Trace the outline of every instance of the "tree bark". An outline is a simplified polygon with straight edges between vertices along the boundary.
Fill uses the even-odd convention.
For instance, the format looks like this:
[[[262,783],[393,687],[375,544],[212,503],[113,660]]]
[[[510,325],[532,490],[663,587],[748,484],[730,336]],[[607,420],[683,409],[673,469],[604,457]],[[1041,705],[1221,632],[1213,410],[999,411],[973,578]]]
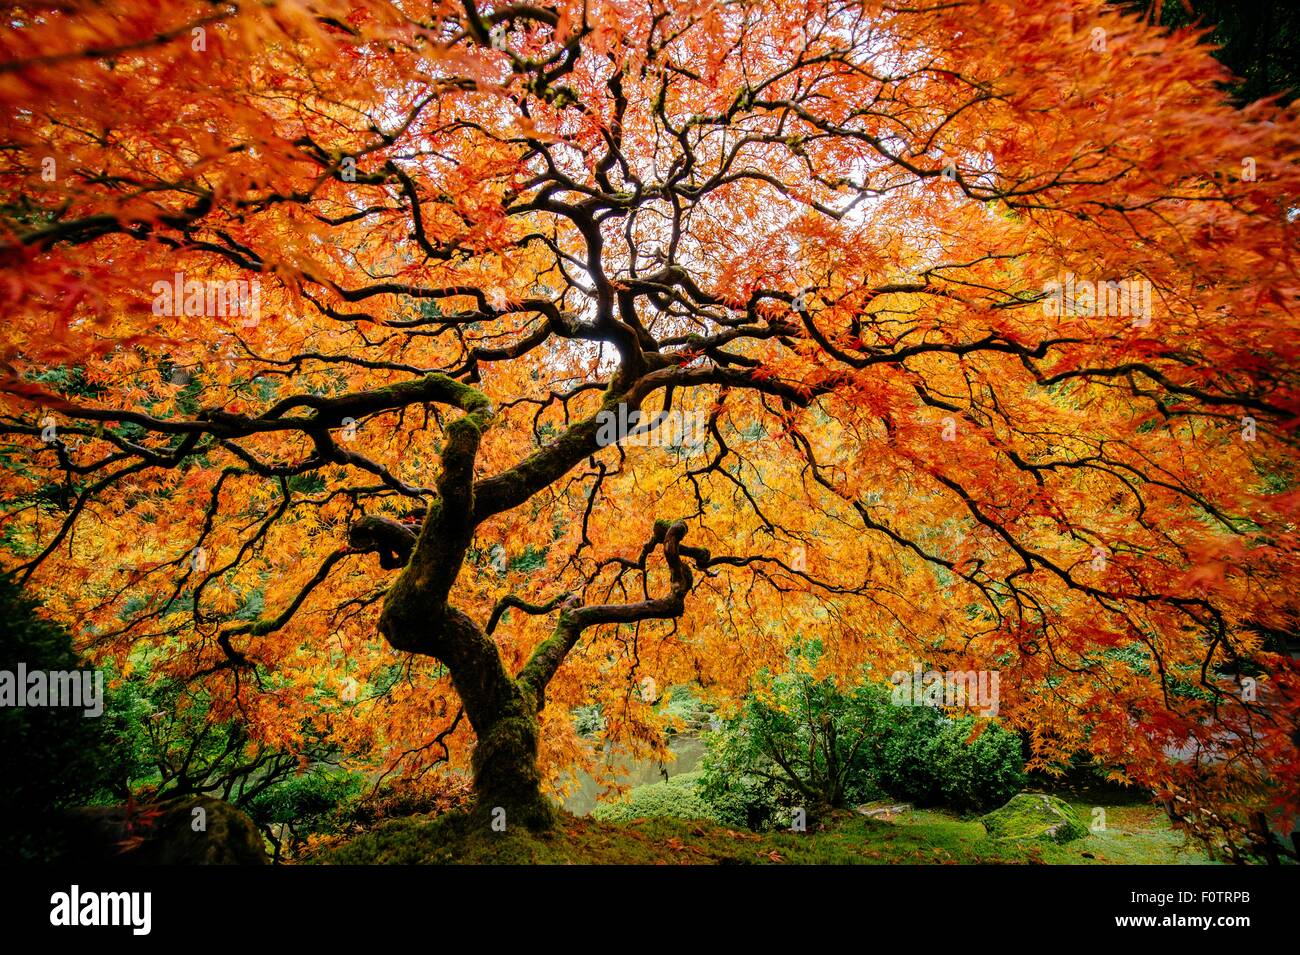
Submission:
[[[518,823],[532,830],[548,829],[557,819],[555,808],[541,792],[541,776],[537,761],[539,729],[534,702],[529,693],[517,687],[517,692],[501,706],[478,732],[478,741],[472,757],[477,810],[488,815],[490,819],[501,818],[499,810],[504,810],[504,822],[508,826]]]

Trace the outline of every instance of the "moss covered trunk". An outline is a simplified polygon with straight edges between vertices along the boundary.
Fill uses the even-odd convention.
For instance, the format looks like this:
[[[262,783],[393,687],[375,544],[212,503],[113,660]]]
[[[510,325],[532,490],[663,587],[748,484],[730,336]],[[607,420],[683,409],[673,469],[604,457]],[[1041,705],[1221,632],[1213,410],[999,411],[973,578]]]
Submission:
[[[556,819],[555,809],[541,793],[538,760],[539,733],[537,695],[524,683],[510,677],[493,642],[464,614],[451,606],[429,608],[418,592],[408,592],[405,575],[391,590],[381,618],[381,630],[395,649],[426,654],[440,660],[448,669],[466,715],[478,738],[472,758],[477,814],[494,827],[522,825],[534,830],[550,826]]]
[[[538,766],[538,739],[539,729],[534,702],[524,690],[516,688],[516,693],[501,705],[497,714],[486,716],[481,727],[476,725],[478,740],[472,759],[477,807],[479,813],[485,812],[494,820],[503,820],[507,826],[519,824],[534,830],[551,826],[556,818],[555,808],[541,792],[541,776]]]
[[[470,617],[447,601],[475,531],[474,460],[482,434],[494,414],[485,395],[443,376],[431,375],[428,380],[443,390],[445,399],[467,413],[446,425],[441,474],[437,481],[438,498],[431,503],[402,571],[387,592],[378,627],[394,649],[431,656],[446,666],[478,741],[472,760],[478,811],[492,827],[523,825],[536,830],[553,824],[555,810],[541,793],[538,754],[537,694],[509,674],[494,643]]]

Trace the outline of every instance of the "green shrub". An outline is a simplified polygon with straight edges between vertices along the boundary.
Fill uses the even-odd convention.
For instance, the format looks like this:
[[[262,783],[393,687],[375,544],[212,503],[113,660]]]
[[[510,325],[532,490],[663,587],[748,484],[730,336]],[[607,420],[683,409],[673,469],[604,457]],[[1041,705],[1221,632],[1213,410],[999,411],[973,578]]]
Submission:
[[[911,802],[919,806],[939,805],[943,798],[941,781],[935,770],[935,741],[943,729],[944,718],[937,709],[923,706],[889,708],[882,723],[875,750],[877,755],[876,771],[878,784],[890,797]]]
[[[1024,787],[1026,779],[1022,743],[1019,736],[996,724],[987,725],[981,734],[971,744],[966,742],[977,724],[974,717],[968,716],[946,723],[935,740],[934,773],[939,782],[940,798],[943,804],[959,811],[981,811],[1002,805]]]
[[[709,810],[711,817],[728,826],[764,831],[777,826],[785,808],[781,803],[790,801],[790,794],[768,781],[744,774],[732,776],[724,772],[713,771],[709,764],[710,755],[706,754],[704,761],[706,769],[701,771],[697,792]]]
[[[970,743],[977,722],[972,715],[951,719],[936,707],[894,705],[888,687],[871,681],[845,687],[833,678],[812,678],[822,648],[816,642],[801,643],[792,650],[788,670],[778,675],[762,674],[760,688],[748,696],[740,714],[708,735],[699,793],[717,817],[729,824],[759,830],[784,825],[793,807],[805,808],[811,820],[828,807],[845,807],[885,796],[924,806],[944,805],[962,811],[983,811],[1000,805],[1025,785],[1023,746],[1019,737],[992,722]]]
[[[708,802],[727,816],[729,823],[761,829],[790,818],[787,811],[800,806],[812,819],[825,810],[858,803],[878,795],[872,770],[874,738],[889,700],[880,688],[867,684],[844,688],[832,677],[817,679],[812,675],[823,651],[820,642],[808,641],[792,648],[789,667],[781,674],[763,673],[758,691],[749,695],[739,716],[708,736],[702,793]]]
[[[258,824],[289,824],[298,832],[316,831],[324,826],[337,807],[360,792],[365,778],[359,774],[318,767],[277,782],[253,797],[247,804],[247,812]]]
[[[593,704],[573,709],[572,716],[576,732],[581,736],[588,737],[596,736],[604,731],[606,722],[599,706]]]
[[[939,710],[928,707],[898,707],[886,729],[880,752],[878,783],[888,795],[922,806],[945,806],[961,811],[984,811],[1001,805],[1025,786],[1023,746],[1019,736],[994,723],[987,725],[975,741],[966,743],[977,725],[973,715],[949,720]]]
[[[666,817],[690,819],[695,818],[719,821],[713,810],[700,796],[696,789],[702,774],[697,772],[679,775],[666,781],[633,788],[626,800],[599,804],[592,813],[593,818],[606,822],[627,822],[634,819]]]

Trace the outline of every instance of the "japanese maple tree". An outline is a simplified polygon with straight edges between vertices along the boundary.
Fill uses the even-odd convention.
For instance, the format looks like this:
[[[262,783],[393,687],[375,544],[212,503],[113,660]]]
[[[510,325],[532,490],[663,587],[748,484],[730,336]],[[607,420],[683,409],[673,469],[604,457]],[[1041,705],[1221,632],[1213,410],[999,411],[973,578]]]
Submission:
[[[238,715],[258,742],[293,749],[313,731],[402,773],[471,757],[479,803],[534,827],[553,819],[548,793],[600,755],[573,730],[572,709],[600,703],[607,739],[636,754],[662,748],[658,690],[688,682],[725,707],[798,638],[821,639],[826,672],[887,676],[914,667],[1001,672],[999,721],[1028,733],[1039,768],[1087,751],[1122,778],[1220,810],[1295,806],[1299,776],[1296,669],[1280,641],[1295,629],[1297,534],[1297,117],[1270,100],[1235,109],[1215,89],[1227,77],[1192,30],[1168,33],[1096,0],[913,4],[812,0],[603,0],[492,4],[467,0],[72,3],[10,5],[0,30],[3,560],[99,659],[204,685],[217,719]],[[637,413],[694,425],[661,442],[634,433]]]

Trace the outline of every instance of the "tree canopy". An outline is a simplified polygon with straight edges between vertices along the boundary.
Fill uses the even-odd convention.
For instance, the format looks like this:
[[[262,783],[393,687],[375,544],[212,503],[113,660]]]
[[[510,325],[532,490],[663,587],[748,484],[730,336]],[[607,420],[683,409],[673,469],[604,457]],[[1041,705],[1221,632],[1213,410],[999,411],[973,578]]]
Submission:
[[[1122,778],[1215,807],[1298,803],[1297,677],[1283,640],[1296,628],[1297,202],[1297,117],[1272,99],[1234,108],[1216,90],[1231,78],[1190,28],[1171,33],[1100,0],[921,4],[812,0],[544,0],[536,3],[382,0],[129,3],[12,6],[0,28],[3,563],[76,629],[81,652],[205,687],[213,719],[241,718],[254,741],[292,749],[322,735],[386,771],[473,765],[480,799],[545,823],[544,791],[600,755],[574,731],[571,709],[598,703],[608,739],[635,753],[661,748],[659,691],[686,682],[725,706],[802,638],[822,641],[821,671],[999,670],[999,721],[1029,739],[1035,768],[1087,753]],[[661,428],[637,434],[637,410]]]

